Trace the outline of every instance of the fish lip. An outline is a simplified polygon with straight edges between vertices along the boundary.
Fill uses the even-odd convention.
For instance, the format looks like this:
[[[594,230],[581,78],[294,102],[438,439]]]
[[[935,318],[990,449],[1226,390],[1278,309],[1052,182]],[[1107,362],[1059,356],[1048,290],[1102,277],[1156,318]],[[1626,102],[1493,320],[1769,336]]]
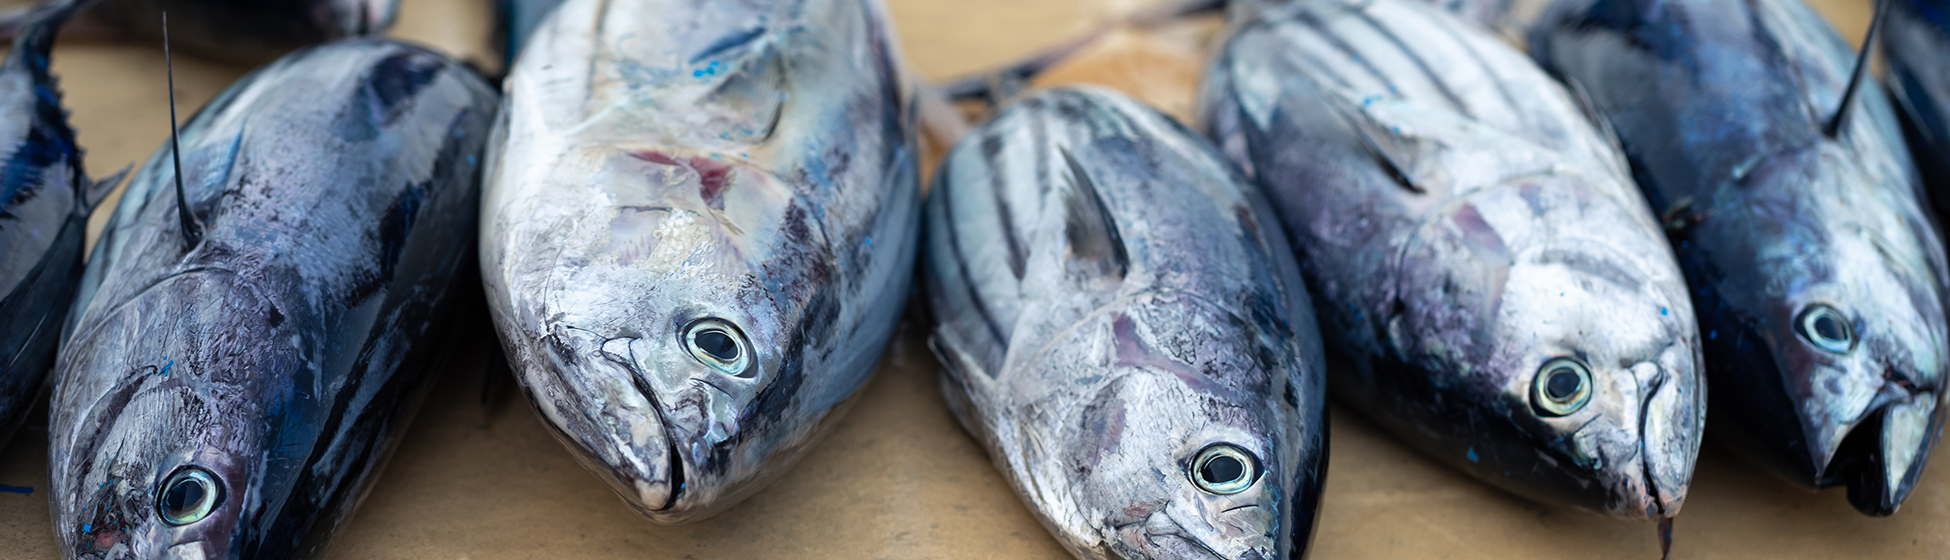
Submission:
[[[559,391],[562,395],[554,397],[557,418],[545,414],[546,423],[582,464],[603,479],[634,509],[654,520],[668,519],[680,509],[678,501],[683,485],[683,458],[663,407],[632,360],[606,352],[601,348],[608,339],[586,329],[560,324],[549,327],[550,334],[535,339],[536,363],[524,366],[539,368],[538,381],[558,391],[528,391],[534,399],[551,399],[542,395]],[[628,430],[619,430],[619,424],[595,421],[591,415],[642,416],[645,411],[587,408],[589,401],[612,401],[629,391],[641,396],[649,417],[643,419],[656,422],[654,433],[645,436],[645,445],[635,445]],[[603,386],[603,375],[626,377],[630,388]],[[657,473],[654,462],[661,461],[665,471]]]
[[[1826,451],[1828,463],[1816,465],[1816,487],[1845,486],[1848,502],[1863,514],[1878,517],[1892,515],[1913,491],[1938,437],[1942,422],[1941,399],[1935,390],[1918,388],[1895,379],[1886,382],[1877,400],[1832,448]],[[1890,440],[1891,415],[1918,405],[1928,405],[1927,417],[1922,420],[1923,436],[1917,440]],[[1901,460],[1907,463],[1898,474],[1889,471],[1893,454],[1907,452]]]
[[[657,400],[655,391],[648,385],[642,372],[633,362],[627,365],[632,384],[650,406],[664,432],[663,442],[667,448],[667,495],[664,503],[653,511],[664,513],[672,513],[685,489],[684,457],[680,452],[671,429],[669,419],[661,402]]]

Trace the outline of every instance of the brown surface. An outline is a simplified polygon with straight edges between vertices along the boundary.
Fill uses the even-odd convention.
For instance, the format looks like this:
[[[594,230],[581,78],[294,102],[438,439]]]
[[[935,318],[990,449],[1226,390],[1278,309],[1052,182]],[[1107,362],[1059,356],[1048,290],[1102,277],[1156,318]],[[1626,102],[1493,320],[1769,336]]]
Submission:
[[[512,390],[483,407],[478,355],[447,372],[362,509],[344,530],[331,555],[342,559],[707,558],[1063,558],[1063,553],[1029,515],[974,442],[953,423],[935,390],[936,367],[910,325],[848,418],[799,465],[760,495],[712,520],[681,527],[656,526],[640,519],[569,458]],[[1314,558],[1655,558],[1658,550],[1652,526],[1617,522],[1519,500],[1440,466],[1394,442],[1358,415],[1335,411],[1331,467]],[[1939,459],[1903,510],[1887,520],[1856,515],[1837,490],[1807,493],[1764,476],[1709,443],[1675,534],[1675,558],[1950,558],[1950,466]],[[1143,3],[1139,0],[1006,1],[890,0],[892,14],[906,41],[906,59],[925,79],[947,78],[1018,57]],[[63,45],[54,56],[92,171],[99,176],[145,158],[167,136],[161,55],[153,46]],[[1189,113],[1200,46],[1218,26],[1209,19],[1146,33],[1121,33],[1051,73],[1050,81],[1100,81],[1136,92],[1180,116]],[[0,484],[35,487],[32,494],[0,493],[0,558],[56,558],[46,501],[44,426],[31,426],[0,455]],[[398,34],[483,60],[490,59],[484,0],[406,0]],[[184,115],[247,70],[180,57],[177,80]],[[1866,22],[1866,1],[1822,5],[1858,41]]]

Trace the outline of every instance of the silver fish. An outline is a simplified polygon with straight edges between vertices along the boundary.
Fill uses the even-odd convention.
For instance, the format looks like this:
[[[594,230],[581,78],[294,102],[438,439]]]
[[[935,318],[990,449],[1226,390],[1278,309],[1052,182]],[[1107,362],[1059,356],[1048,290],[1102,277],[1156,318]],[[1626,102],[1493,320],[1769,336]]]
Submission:
[[[666,523],[697,519],[734,504],[794,461],[839,415],[840,406],[864,384],[897,327],[918,245],[919,193],[909,109],[891,38],[877,7],[867,0],[568,0],[529,39],[506,82],[507,106],[491,151],[481,234],[482,270],[496,325],[512,367],[533,404],[571,451],[645,517]]]
[[[462,294],[472,294],[471,232],[478,207],[479,160],[496,107],[496,94],[480,76],[448,57],[420,47],[382,40],[349,40],[295,53],[248,76],[213,99],[181,131],[180,175],[167,144],[134,177],[90,258],[74,309],[78,320],[58,359],[48,461],[54,526],[64,556],[71,559],[302,558],[318,556],[370,487],[429,387],[436,344]]]
[[[1021,99],[972,132],[947,155],[928,201],[925,274],[936,321],[931,344],[945,365],[943,390],[962,425],[979,439],[1031,509],[1068,550],[1085,559],[1160,558],[1285,559],[1303,557],[1311,537],[1326,467],[1325,375],[1320,339],[1304,285],[1268,204],[1201,137],[1154,110],[1106,89],[1055,89]]]
[[[1203,115],[1219,145],[1266,189],[1294,242],[1335,360],[1333,391],[1405,442],[1484,481],[1541,502],[1578,507],[1623,519],[1660,520],[1678,513],[1688,491],[1706,413],[1697,332],[1681,271],[1609,135],[1590,121],[1574,98],[1516,50],[1482,30],[1415,1],[1324,0],[1237,6],[1233,31],[1206,75]]]
[[[1847,486],[1850,503],[1867,514],[1893,514],[1921,475],[1943,421],[1944,375],[1950,344],[1945,317],[1950,277],[1941,240],[1889,103],[1871,79],[1862,81],[1852,108],[1839,113],[1856,55],[1819,13],[1797,0],[1576,0],[1557,3],[1532,32],[1533,54],[1549,68],[1588,90],[1595,108],[1615,126],[1644,191],[1664,220],[1686,271],[1706,341],[1705,361],[1714,389],[1715,430],[1736,450],[1805,487]]]

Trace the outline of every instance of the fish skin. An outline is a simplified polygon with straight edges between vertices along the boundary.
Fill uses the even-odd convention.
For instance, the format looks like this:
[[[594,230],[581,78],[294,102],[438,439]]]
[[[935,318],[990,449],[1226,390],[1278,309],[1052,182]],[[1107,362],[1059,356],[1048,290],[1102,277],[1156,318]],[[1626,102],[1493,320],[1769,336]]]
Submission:
[[[35,13],[0,66],[0,150],[0,262],[0,448],[25,420],[42,392],[83,266],[83,247],[87,218],[109,189],[122,178],[119,174],[101,182],[88,180],[83,168],[82,154],[61,103],[61,93],[49,69],[49,55],[61,24],[91,1],[75,0],[56,4]]]
[[[104,31],[150,41],[161,41],[164,11],[168,13],[172,48],[234,63],[261,64],[300,48],[345,38],[381,34],[393,24],[400,0],[106,0],[86,14],[85,20]]]
[[[1033,513],[1077,558],[1300,558],[1308,550],[1327,467],[1324,356],[1307,292],[1267,203],[1204,139],[1159,113],[1115,92],[1094,88],[1060,88],[1027,95],[969,134],[946,155],[927,202],[925,275],[936,322],[930,343],[944,363],[943,390],[958,419],[986,448]],[[1219,441],[1251,450],[1266,472],[1241,494],[1220,495],[1201,492],[1186,472],[1196,453]]]
[[[1285,225],[1315,299],[1334,369],[1329,383],[1335,394],[1419,450],[1501,488],[1546,504],[1567,505],[1633,521],[1668,518],[1681,510],[1695,463],[1705,414],[1696,329],[1681,272],[1616,150],[1568,93],[1518,52],[1483,30],[1420,3],[1400,0],[1299,2],[1238,16],[1205,78],[1202,119],[1223,150],[1264,188]],[[1569,357],[1590,368],[1589,402],[1564,417],[1545,414],[1532,385],[1549,360]]]
[[[912,118],[892,39],[877,6],[863,0],[705,2],[688,0],[569,0],[536,31],[505,82],[506,109],[491,146],[481,225],[481,255],[486,292],[511,368],[548,426],[574,455],[644,517],[665,524],[701,519],[734,504],[783,471],[841,416],[842,406],[867,380],[894,333],[908,292],[918,240],[919,200]],[[710,318],[729,321],[749,344],[736,354],[755,361],[736,375],[715,370],[686,349],[691,326]]]
[[[1705,362],[1714,388],[1715,431],[1745,456],[1809,488],[1848,485],[1850,503],[1871,516],[1893,513],[1921,473],[1942,421],[1942,372],[1946,351],[1944,250],[1888,102],[1873,82],[1866,83],[1838,139],[1826,137],[1821,128],[1838,105],[1855,60],[1854,52],[1816,12],[1795,0],[1642,2],[1637,1],[1565,2],[1553,6],[1532,33],[1532,52],[1546,67],[1588,90],[1596,107],[1616,128],[1647,198],[1663,217],[1687,275],[1706,340]],[[1814,304],[1831,305],[1852,323],[1854,345],[1840,354],[1818,348],[1793,325]]]
[[[1950,17],[1950,3],[1943,0],[1891,0],[1880,41],[1883,50],[1890,92],[1901,117],[1905,135],[1934,203],[1935,214],[1942,217],[1950,207],[1950,54]]]
[[[55,530],[66,558],[298,558],[318,556],[367,491],[431,385],[434,341],[474,277],[472,240],[478,203],[478,164],[498,102],[495,91],[469,69],[435,51],[392,41],[354,39],[297,52],[242,79],[210,102],[181,129],[183,185],[202,226],[202,242],[186,248],[168,145],[149,159],[130,185],[92,255],[75,309],[79,318],[58,362],[49,459]],[[177,528],[162,523],[155,503],[157,486],[181,465],[198,465],[218,475],[226,496],[210,517]]]

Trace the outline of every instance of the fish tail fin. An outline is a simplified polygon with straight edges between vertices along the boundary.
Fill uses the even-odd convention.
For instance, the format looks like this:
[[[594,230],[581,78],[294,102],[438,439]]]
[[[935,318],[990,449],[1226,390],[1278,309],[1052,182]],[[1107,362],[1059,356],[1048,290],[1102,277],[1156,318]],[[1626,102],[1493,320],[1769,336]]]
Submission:
[[[167,12],[162,13],[162,30],[171,124],[170,138],[174,180],[180,229],[183,235],[184,247],[187,251],[199,245],[203,235],[202,224],[190,209],[182,176],[179,131],[173,82],[173,62],[170,54],[167,21]]]
[[[1875,0],[1874,14],[1856,58],[1849,82],[1837,107],[1823,125],[1823,133],[1830,138],[1836,138],[1846,124],[1854,99],[1866,81],[1867,68],[1880,31],[1887,17],[1888,0]]]
[[[20,8],[0,13],[0,34],[13,35],[13,48],[15,52],[25,55],[25,59],[40,72],[45,73],[48,68],[48,55],[63,25],[81,10],[92,4],[97,0],[50,0],[31,7]]]
[[[1013,97],[1035,77],[1077,54],[1113,32],[1126,27],[1142,29],[1155,27],[1184,19],[1224,11],[1229,2],[1225,0],[1176,0],[1103,22],[1078,36],[1000,68],[980,72],[947,82],[939,88],[955,101],[974,100],[986,101],[993,107]]]

